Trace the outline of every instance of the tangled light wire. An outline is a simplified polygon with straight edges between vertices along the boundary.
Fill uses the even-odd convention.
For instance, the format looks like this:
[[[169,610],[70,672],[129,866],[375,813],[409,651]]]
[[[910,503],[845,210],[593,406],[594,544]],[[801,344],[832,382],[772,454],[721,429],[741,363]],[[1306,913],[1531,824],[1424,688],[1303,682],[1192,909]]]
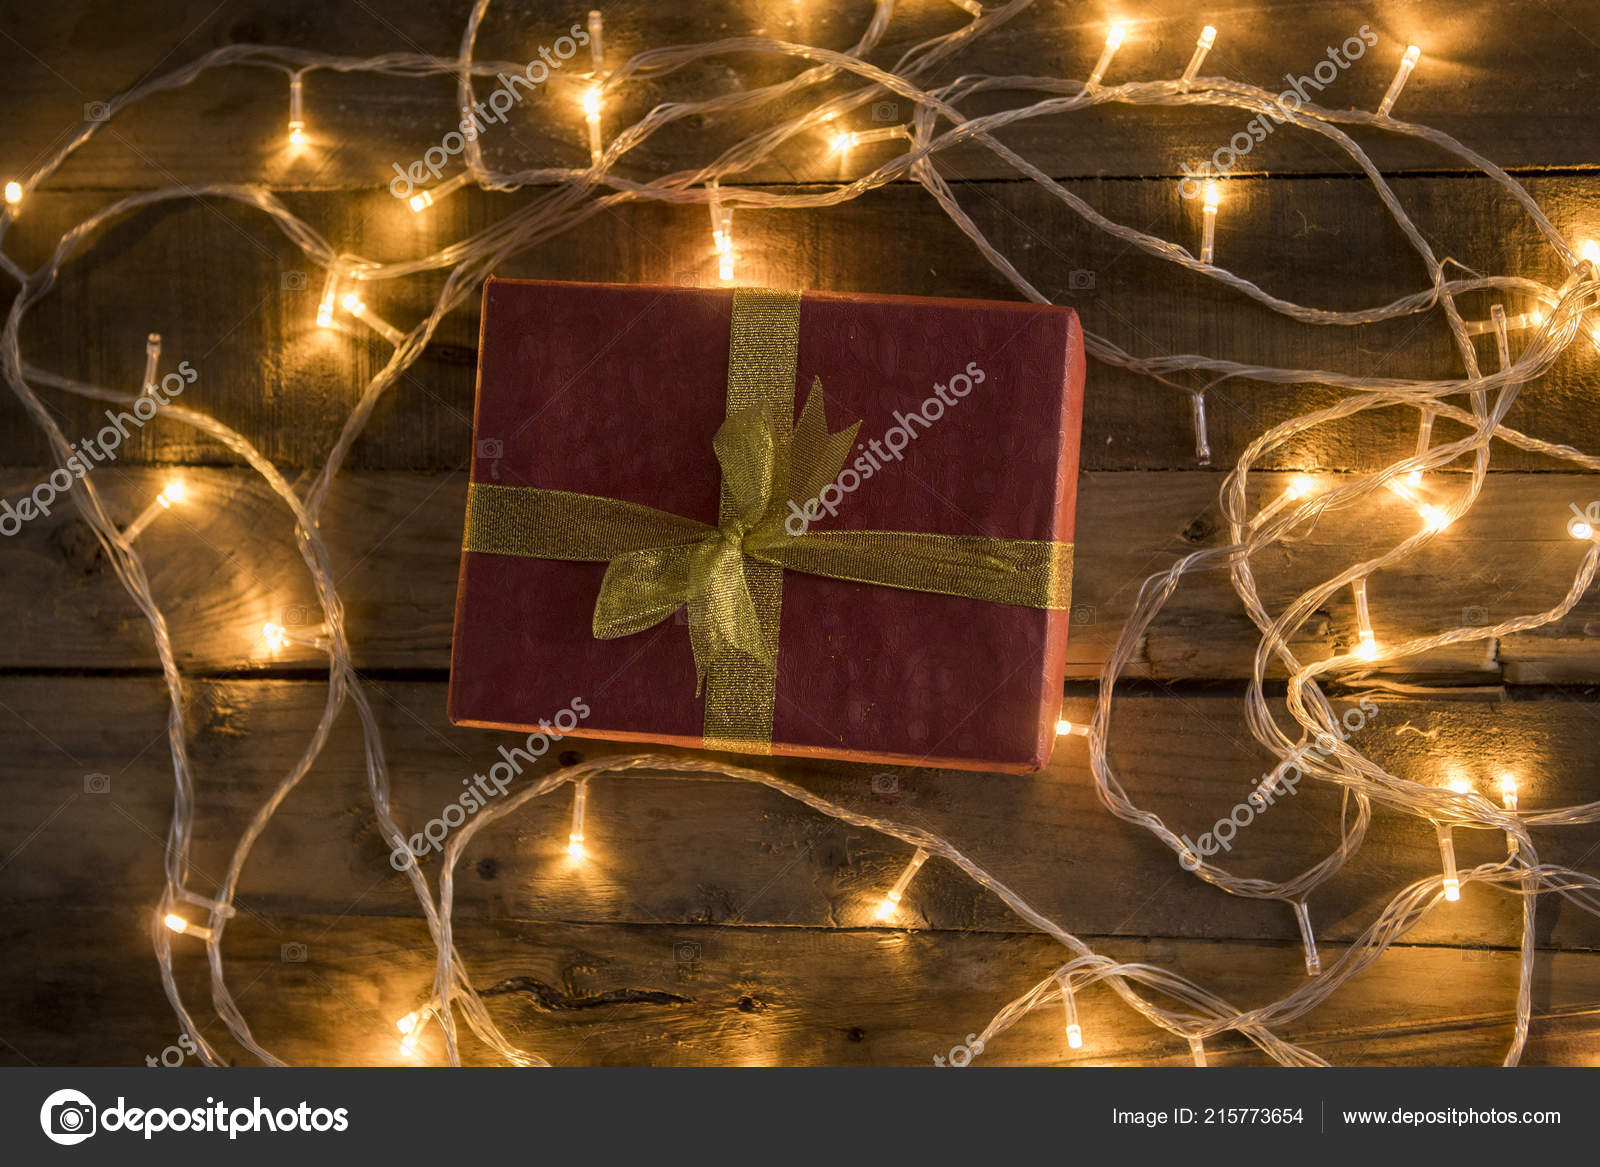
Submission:
[[[861,39],[844,53],[756,36],[645,51],[594,76],[589,122],[596,127],[604,95],[714,56],[757,53],[793,59],[805,67],[786,82],[696,101],[660,104],[594,149],[593,165],[494,172],[468,139],[463,180],[494,191],[538,188],[528,203],[475,235],[413,260],[383,263],[337,249],[259,184],[173,185],[113,201],[63,235],[48,260],[31,273],[0,251],[0,267],[20,284],[0,337],[4,375],[64,469],[73,450],[37,393],[42,387],[130,406],[137,398],[24,363],[19,345],[22,320],[96,231],[147,206],[178,199],[227,199],[259,211],[336,284],[354,288],[437,270],[449,273],[430,314],[407,334],[382,324],[353,291],[345,308],[395,342],[390,361],[371,378],[302,497],[245,436],[199,411],[169,403],[159,412],[218,441],[261,475],[293,516],[298,550],[324,610],[328,697],[305,750],[244,828],[219,887],[205,896],[188,887],[195,781],[187,750],[181,683],[165,616],[153,597],[132,526],[119,530],[90,476],[73,493],[115,572],[148,622],[170,698],[168,733],[175,781],[164,894],[152,933],[164,987],[207,1064],[225,1061],[196,1025],[173,976],[172,939],[179,929],[205,942],[214,1008],[238,1044],[269,1065],[285,1064],[254,1037],[227,984],[221,946],[249,851],[279,807],[311,770],[347,701],[361,723],[374,816],[386,841],[404,849],[406,834],[393,817],[383,743],[352,660],[330,558],[317,522],[335,477],[382,395],[420,355],[446,313],[464,304],[494,267],[611,207],[637,201],[709,205],[718,219],[718,248],[732,261],[732,211],[832,207],[897,179],[919,182],[993,266],[1030,300],[1049,301],[967,215],[937,165],[941,153],[963,143],[978,143],[1091,225],[1152,257],[1186,268],[1298,322],[1347,328],[1442,310],[1461,359],[1461,374],[1436,380],[1386,378],[1341,371],[1260,366],[1209,355],[1138,355],[1086,333],[1089,354],[1188,393],[1205,451],[1203,390],[1225,379],[1328,386],[1346,393],[1335,405],[1282,422],[1249,444],[1220,489],[1228,543],[1192,553],[1147,580],[1103,670],[1093,717],[1083,733],[1100,799],[1114,815],[1151,832],[1202,880],[1233,895],[1285,901],[1297,916],[1311,974],[1298,990],[1246,1011],[1174,972],[1101,955],[939,835],[838,805],[776,775],[708,759],[650,754],[592,760],[550,773],[469,819],[444,850],[436,894],[416,864],[407,871],[438,953],[431,996],[402,1026],[409,1043],[422,1023],[438,1022],[451,1064],[461,1064],[457,1015],[505,1061],[525,1066],[549,1063],[508,1041],[474,989],[453,935],[454,872],[479,829],[570,783],[580,793],[594,777],[622,774],[655,779],[721,775],[761,784],[828,817],[904,841],[919,852],[891,900],[926,856],[946,860],[1069,951],[1070,958],[998,1013],[979,1038],[987,1044],[1034,1009],[1058,1003],[1066,1009],[1068,1045],[1082,1044],[1075,995],[1101,982],[1152,1024],[1187,1040],[1199,1065],[1207,1038],[1234,1031],[1283,1065],[1326,1064],[1276,1032],[1322,1003],[1464,884],[1475,883],[1523,897],[1519,982],[1506,1065],[1518,1062],[1529,1033],[1536,897],[1553,892],[1600,916],[1600,879],[1539,860],[1530,830],[1600,821],[1600,803],[1521,812],[1511,791],[1498,807],[1482,793],[1433,787],[1388,772],[1345,741],[1322,677],[1348,687],[1374,668],[1439,647],[1500,637],[1562,619],[1592,583],[1600,553],[1593,530],[1568,592],[1543,612],[1378,646],[1366,621],[1365,579],[1425,546],[1478,499],[1495,439],[1596,471],[1600,456],[1517,432],[1503,422],[1522,385],[1542,377],[1565,349],[1590,337],[1600,290],[1593,254],[1578,255],[1525,190],[1499,167],[1436,130],[1383,114],[1281,106],[1260,87],[1197,74],[1202,50],[1180,79],[1103,85],[1105,54],[1093,80],[969,75],[926,88],[924,79],[963,48],[1032,5],[1018,0],[986,10],[961,0],[972,21],[911,48],[889,69],[867,63],[893,18],[894,0],[877,0]],[[1103,104],[1231,107],[1266,115],[1337,144],[1362,171],[1424,265],[1429,285],[1386,305],[1345,312],[1294,304],[1172,242],[1113,221],[996,139],[995,132],[1024,119],[1070,114]],[[1281,762],[1342,791],[1339,844],[1293,879],[1241,878],[1195,853],[1158,815],[1136,806],[1107,757],[1115,685],[1149,626],[1187,573],[1224,567],[1260,636],[1244,703],[1251,734]],[[1516,275],[1451,278],[1347,126],[1412,137],[1450,153],[1491,179],[1519,203],[1569,275],[1559,288]],[[475,101],[474,80],[522,65],[475,60],[474,49],[490,0],[476,0],[456,58],[397,53],[362,59],[273,46],[229,45],[111,99],[106,121],[87,123],[8,196],[0,237],[14,225],[19,203],[128,106],[224,67],[263,67],[288,73],[297,117],[304,77],[321,70],[412,78],[454,76],[463,120]],[[1340,870],[1362,845],[1374,802],[1436,825],[1445,867],[1402,888],[1336,961],[1322,969],[1306,904],[1310,893]],[[1418,454],[1319,494],[1297,486],[1252,512],[1246,495],[1251,466],[1295,437],[1369,409],[1414,409],[1420,417]],[[1387,488],[1419,508],[1419,533],[1325,580],[1274,614],[1260,598],[1250,562],[1257,553]],[[849,113],[891,93],[914,106],[903,151],[856,181],[800,193],[720,186],[794,140],[837,129]],[[815,103],[738,142],[697,168],[641,183],[612,172],[627,153],[673,122],[801,103]],[[1363,639],[1354,651],[1303,664],[1288,643],[1319,606],[1346,587],[1356,588]],[[1538,305],[1516,319],[1529,338],[1513,358],[1503,309],[1488,323],[1463,320],[1456,297],[1486,291]],[[1457,872],[1449,834],[1454,827],[1504,832],[1507,859]],[[1454,501],[1435,506],[1415,489],[1422,475],[1471,455],[1472,474]],[[965,99],[988,91],[1042,95],[1030,103],[971,118],[960,111]],[[1287,670],[1288,733],[1269,709],[1262,683],[1274,664]],[[1430,446],[1434,416],[1465,424],[1467,437]],[[1493,332],[1499,366],[1481,370],[1472,336]],[[856,87],[823,97],[817,91],[841,79]],[[184,906],[204,908],[206,924],[186,920]]]

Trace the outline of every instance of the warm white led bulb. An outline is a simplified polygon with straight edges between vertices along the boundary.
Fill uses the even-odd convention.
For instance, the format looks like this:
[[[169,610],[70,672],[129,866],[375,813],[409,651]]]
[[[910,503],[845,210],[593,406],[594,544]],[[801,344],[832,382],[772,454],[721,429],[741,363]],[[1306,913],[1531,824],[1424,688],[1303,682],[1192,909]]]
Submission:
[[[1203,218],[1203,229],[1202,244],[1199,258],[1202,263],[1212,263],[1214,254],[1215,230],[1216,217],[1221,197],[1221,185],[1213,180],[1208,180],[1204,185]]]
[[[1180,88],[1187,91],[1194,80],[1209,50],[1213,46],[1217,33],[1215,27],[1207,25],[1203,29],[1196,43],[1196,47],[1180,81]]]
[[[1113,23],[1109,29],[1104,47],[1086,83],[1086,88],[1091,90],[1099,86],[1116,52],[1125,39],[1125,26],[1121,23]]]
[[[895,915],[905,892],[912,879],[929,856],[927,851],[919,847],[908,865],[880,903],[876,913],[879,919],[886,920]]]
[[[213,935],[211,929],[201,925],[191,923],[181,916],[174,913],[167,913],[163,918],[163,923],[166,928],[174,933],[193,936],[203,940],[210,940]]]
[[[8,181],[4,188],[4,197],[7,204],[14,207],[19,204],[23,196],[22,186],[17,181]]]
[[[1583,239],[1578,246],[1578,253],[1581,260],[1594,266],[1600,271],[1600,242],[1593,239]]]
[[[1058,736],[1074,735],[1088,737],[1090,730],[1089,724],[1076,723],[1061,717],[1056,724],[1056,732]]]
[[[569,835],[568,852],[573,859],[582,859],[588,857],[584,848],[586,803],[588,788],[588,779],[583,779],[574,783],[574,796],[571,827]]]
[[[600,120],[602,108],[602,93],[600,85],[593,85],[585,91],[582,101],[587,127],[592,166],[598,165],[604,153],[602,144]]]
[[[1503,805],[1506,810],[1513,811],[1518,810],[1518,789],[1515,776],[1508,772],[1500,774],[1499,782]]]
[[[1566,530],[1573,538],[1581,540],[1588,540],[1594,537],[1595,531],[1593,527],[1585,518],[1575,517],[1568,521]]]
[[[307,141],[303,111],[303,83],[301,73],[291,75],[290,88],[288,132],[288,140],[291,150],[298,150],[304,147]]]
[[[1421,49],[1415,45],[1409,45],[1406,50],[1396,74],[1377,111],[1379,117],[1388,117],[1395,102],[1420,57]]]
[[[408,204],[413,212],[419,212],[434,205],[438,201],[460,189],[469,183],[472,177],[470,171],[462,171],[429,190],[422,191],[410,197]]]
[[[186,496],[186,488],[182,480],[173,480],[167,484],[157,497],[157,501],[165,508],[169,508],[173,503],[182,501]]]

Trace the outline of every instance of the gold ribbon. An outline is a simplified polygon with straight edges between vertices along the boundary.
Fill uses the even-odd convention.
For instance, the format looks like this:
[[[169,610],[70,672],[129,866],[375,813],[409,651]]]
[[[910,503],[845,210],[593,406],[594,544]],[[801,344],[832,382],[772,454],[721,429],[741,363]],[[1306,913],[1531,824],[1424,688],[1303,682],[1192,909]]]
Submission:
[[[612,498],[539,488],[470,483],[464,549],[469,552],[608,563],[593,614],[593,634],[604,640],[652,628],[686,604],[698,693],[705,690],[704,743],[708,748],[770,754],[775,697],[783,573],[789,570],[838,579],[1044,609],[1069,607],[1073,549],[1071,543],[890,531],[789,532],[784,525],[791,499],[801,508],[837,478],[849,459],[859,422],[835,434],[827,431],[820,381],[815,379],[797,420],[792,418],[800,295],[744,288],[734,292],[726,414],[711,443],[723,473],[718,526]]]

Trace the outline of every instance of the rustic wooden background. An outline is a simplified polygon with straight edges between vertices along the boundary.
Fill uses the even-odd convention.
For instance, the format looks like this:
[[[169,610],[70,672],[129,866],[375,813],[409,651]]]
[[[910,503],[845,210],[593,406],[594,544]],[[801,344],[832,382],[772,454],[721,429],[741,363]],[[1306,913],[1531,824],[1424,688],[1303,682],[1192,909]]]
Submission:
[[[460,949],[512,1038],[562,1064],[929,1064],[1055,965],[1061,953],[948,868],[930,863],[907,896],[909,929],[877,927],[870,910],[905,850],[740,782],[604,779],[590,798],[592,864],[568,867],[562,795],[481,834],[458,887]],[[172,799],[165,694],[143,623],[70,507],[7,542],[0,584],[0,746],[6,791],[0,826],[0,1064],[141,1063],[178,1039],[147,939]],[[70,375],[132,389],[149,330],[201,371],[185,401],[240,429],[291,475],[310,473],[388,346],[360,329],[329,335],[311,327],[319,280],[274,228],[231,204],[191,203],[136,215],[98,236],[24,328],[24,356]],[[1176,75],[1204,21],[1221,29],[1205,71],[1274,86],[1368,23],[1382,41],[1323,95],[1332,106],[1375,107],[1407,42],[1427,50],[1396,114],[1447,130],[1515,172],[1565,231],[1600,234],[1594,105],[1600,8],[1561,0],[1282,3],[1131,0],[1114,13],[1132,24],[1111,79]],[[196,883],[217,877],[249,813],[302,750],[325,698],[325,669],[311,653],[267,653],[258,628],[310,600],[282,508],[221,448],[159,420],[96,482],[132,518],[179,465],[193,501],[161,517],[139,543],[184,667],[197,773]],[[1037,777],[922,771],[778,762],[777,770],[829,797],[939,831],[1104,952],[1169,965],[1248,1007],[1289,992],[1304,976],[1287,907],[1231,898],[1183,876],[1167,850],[1104,812],[1075,737]],[[5,247],[31,269],[70,225],[125,192],[172,182],[267,182],[339,247],[384,259],[410,256],[481,228],[527,195],[459,195],[416,217],[383,190],[390,163],[416,158],[448,121],[454,84],[311,76],[305,98],[316,150],[293,165],[281,156],[287,86],[274,71],[221,72],[134,109],[30,198]],[[325,514],[355,651],[387,739],[400,821],[423,822],[508,738],[447,724],[448,643],[470,435],[477,314],[456,314],[375,414]],[[318,766],[255,848],[226,945],[231,983],[260,1040],[294,1063],[399,1064],[393,1020],[416,1005],[432,971],[426,930],[371,821],[358,732],[347,715]],[[365,54],[405,48],[454,54],[468,0],[60,1],[9,12],[0,31],[0,166],[18,173],[76,127],[88,104],[230,41],[270,42]],[[1078,587],[1066,710],[1086,716],[1096,675],[1145,575],[1218,538],[1222,473],[1260,430],[1328,398],[1317,389],[1227,383],[1210,395],[1214,468],[1196,467],[1186,402],[1163,386],[1091,364],[1079,499]],[[1357,331],[1299,328],[1094,235],[976,149],[942,158],[964,205],[1041,288],[1133,352],[1203,351],[1268,363],[1444,377],[1457,367],[1437,318]],[[1413,664],[1359,743],[1401,773],[1424,779],[1518,771],[1526,807],[1594,800],[1600,597],[1557,626]],[[1246,735],[1240,698],[1255,639],[1222,576],[1188,582],[1149,633],[1116,716],[1110,752],[1134,797],[1196,834],[1237,801],[1268,762]],[[1490,1063],[1509,1041],[1519,903],[1475,886],[1288,1034],[1335,1063]],[[1363,180],[1322,142],[1280,131],[1246,161],[1218,220],[1218,262],[1305,304],[1364,307],[1425,286],[1424,272]],[[1410,635],[1547,608],[1567,586],[1581,554],[1561,529],[1568,503],[1600,497],[1600,483],[1498,445],[1496,471],[1479,508],[1406,568],[1372,581],[1378,635]],[[810,288],[1013,298],[918,187],[899,184],[829,212],[740,214],[741,279]],[[1019,126],[1004,137],[1113,218],[1183,241],[1200,229],[1172,178],[1243,127],[1238,113],[1115,109]],[[1554,274],[1551,258],[1508,198],[1436,151],[1363,135],[1437,251],[1481,272]],[[714,274],[703,208],[629,207],[601,216],[502,269],[512,276],[684,283]],[[610,0],[604,10],[611,54],[753,31],[843,48],[858,37],[871,7],[855,0]],[[1600,922],[1552,899],[1541,904],[1530,1063],[1594,1064],[1600,1035]],[[1430,830],[1380,810],[1361,856],[1310,904],[1329,957],[1400,888],[1438,865]],[[1084,76],[1098,52],[1110,6],[1047,0],[958,59],[956,71]],[[1085,1049],[1069,1056],[1052,1010],[991,1045],[982,1062],[1167,1064],[1190,1056],[1103,991],[1084,998]],[[1270,498],[1291,471],[1348,474],[1410,453],[1415,415],[1374,414],[1276,453],[1256,490]],[[1398,503],[1260,558],[1264,594],[1281,601],[1415,526]],[[1510,425],[1594,449],[1596,353],[1575,350],[1516,403]],[[1311,789],[1252,826],[1239,869],[1287,876],[1335,841],[1336,799]],[[557,86],[487,138],[493,164],[583,163],[582,124]],[[491,9],[479,55],[524,61],[582,15],[583,7],[510,0]],[[629,92],[609,117],[636,116],[658,101],[774,79],[772,60],[729,58]],[[45,445],[9,397],[0,401],[0,495],[14,498],[46,472]],[[717,128],[693,126],[651,140],[623,169],[648,177],[699,162]],[[905,0],[878,59],[968,18],[944,0]],[[799,148],[748,180],[788,188],[840,177],[838,164]],[[377,311],[409,329],[438,285],[424,277],[384,287]],[[1316,615],[1303,648],[1311,657],[1349,644],[1354,614],[1343,600]],[[1600,830],[1542,835],[1550,860],[1592,864]],[[200,1014],[209,995],[198,946],[179,945],[179,976]],[[68,435],[93,432],[100,407],[57,396],[51,403]],[[1243,1042],[1215,1041],[1213,1065],[1260,1060]],[[1461,836],[1463,862],[1491,859],[1502,839]]]

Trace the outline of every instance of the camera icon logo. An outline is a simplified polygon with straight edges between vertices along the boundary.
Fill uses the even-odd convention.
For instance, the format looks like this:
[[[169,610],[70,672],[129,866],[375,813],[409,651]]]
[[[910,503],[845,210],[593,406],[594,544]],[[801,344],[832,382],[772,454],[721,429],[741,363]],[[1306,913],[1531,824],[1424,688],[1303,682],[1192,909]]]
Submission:
[[[891,123],[900,121],[900,112],[898,103],[890,101],[879,101],[872,105],[870,117],[872,121],[877,122]]]
[[[84,103],[84,120],[88,122],[103,122],[109,120],[109,106],[107,102],[96,102]]]
[[[47,1138],[60,1145],[75,1145],[94,1135],[97,1128],[97,1110],[95,1104],[83,1093],[70,1089],[63,1089],[50,1094],[41,1107],[40,1116],[41,1127]]]
[[[308,282],[305,271],[292,270],[281,273],[281,286],[284,291],[298,292],[306,290]]]
[[[85,775],[84,780],[84,793],[89,794],[104,794],[109,792],[111,780],[108,774],[96,772]]]
[[[1480,606],[1470,606],[1462,608],[1462,626],[1477,627],[1485,626],[1490,623],[1487,608]]]
[[[483,438],[476,443],[477,457],[494,460],[502,458],[504,448],[502,439],[497,438]]]
[[[900,784],[898,776],[891,772],[881,772],[870,777],[870,785],[873,793],[880,796],[890,796],[898,794],[900,790]]]
[[[283,943],[280,949],[281,961],[285,963],[306,963],[308,953],[306,944],[298,942]]]
[[[1070,620],[1072,624],[1081,627],[1096,624],[1097,608],[1092,605],[1077,605],[1070,610]]]
[[[680,964],[693,964],[700,960],[702,951],[700,943],[690,941],[679,941],[674,943],[674,952],[675,960]]]
[[[281,614],[281,623],[286,627],[300,627],[308,624],[308,611],[305,605],[288,605],[283,608]]]
[[[1069,291],[1093,291],[1096,287],[1096,274],[1093,270],[1083,269],[1069,271],[1068,282]]]

